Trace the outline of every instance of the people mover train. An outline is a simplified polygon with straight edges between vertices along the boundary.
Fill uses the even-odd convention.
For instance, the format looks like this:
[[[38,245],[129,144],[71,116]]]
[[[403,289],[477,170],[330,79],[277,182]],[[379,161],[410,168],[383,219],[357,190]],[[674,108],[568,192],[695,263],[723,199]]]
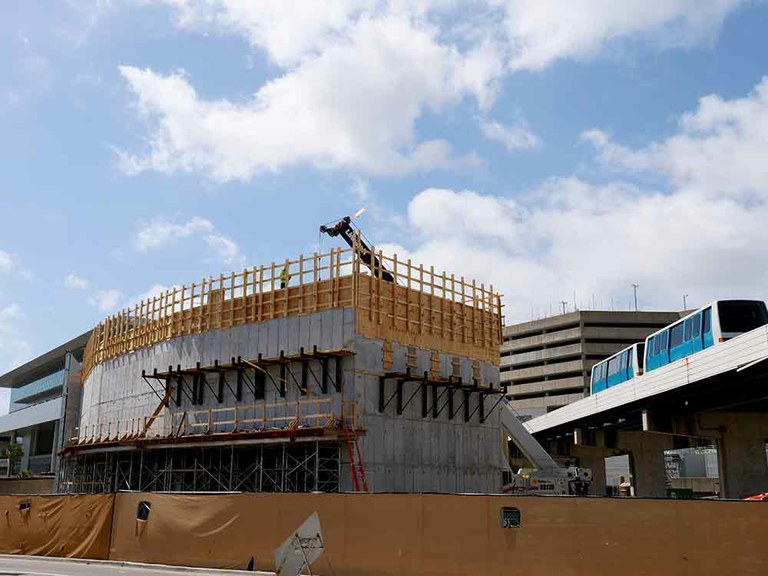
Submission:
[[[696,353],[761,326],[768,324],[768,311],[764,302],[752,300],[719,300],[699,309],[668,326],[648,336],[644,342],[634,344],[595,365],[592,370],[591,393],[596,393]]]

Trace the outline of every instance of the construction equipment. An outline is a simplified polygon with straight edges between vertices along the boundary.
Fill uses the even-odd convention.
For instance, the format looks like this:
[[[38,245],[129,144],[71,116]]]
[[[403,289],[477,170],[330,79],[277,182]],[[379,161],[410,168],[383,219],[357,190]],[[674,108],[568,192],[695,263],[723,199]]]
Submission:
[[[531,434],[520,420],[508,400],[503,398],[500,405],[501,424],[514,443],[535,468],[531,469],[522,469],[512,474],[511,481],[505,484],[503,488],[503,493],[528,493],[558,495],[586,495],[592,478],[591,470],[573,466],[565,468],[559,466]]]
[[[346,216],[334,224],[330,225],[322,225],[319,232],[327,234],[332,237],[340,236],[352,249],[358,252],[361,260],[370,268],[372,273],[375,277],[379,277],[388,282],[394,282],[394,276],[384,268],[370,245],[366,240],[359,229],[352,224],[352,216]],[[353,217],[357,217],[363,213],[365,209],[361,209]]]

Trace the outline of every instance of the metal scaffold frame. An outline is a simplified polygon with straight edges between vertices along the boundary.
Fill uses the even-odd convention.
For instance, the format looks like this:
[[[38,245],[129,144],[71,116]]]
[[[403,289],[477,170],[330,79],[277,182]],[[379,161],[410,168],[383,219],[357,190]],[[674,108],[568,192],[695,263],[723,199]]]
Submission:
[[[59,474],[59,493],[100,493],[121,491],[186,492],[339,492],[341,476],[341,442],[304,441],[303,442],[195,447],[168,447],[153,449],[134,449],[73,454],[63,459]]]

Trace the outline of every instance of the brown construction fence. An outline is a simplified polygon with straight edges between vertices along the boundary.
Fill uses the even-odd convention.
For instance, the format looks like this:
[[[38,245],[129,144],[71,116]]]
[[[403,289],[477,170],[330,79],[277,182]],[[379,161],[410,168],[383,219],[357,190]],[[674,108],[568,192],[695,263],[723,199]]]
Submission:
[[[273,551],[313,512],[318,512],[327,550],[312,568],[317,575],[555,575],[559,576],[644,575],[679,575],[738,574],[742,576],[768,574],[768,508],[762,502],[610,499],[468,495],[340,494],[250,494],[192,495],[122,493],[115,495],[67,496],[0,496],[0,507],[6,515],[0,533],[0,552],[244,569],[253,557],[256,568],[273,570]],[[516,508],[520,514],[519,527],[501,527],[501,508]],[[151,507],[145,520],[136,517],[143,501]]]

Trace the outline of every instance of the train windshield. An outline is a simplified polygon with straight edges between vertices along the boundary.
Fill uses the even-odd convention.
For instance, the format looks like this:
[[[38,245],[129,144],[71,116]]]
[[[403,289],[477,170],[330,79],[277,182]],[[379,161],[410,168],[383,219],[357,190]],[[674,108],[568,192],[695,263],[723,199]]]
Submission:
[[[747,332],[764,325],[768,323],[768,312],[763,302],[749,301],[725,301],[718,303],[721,331],[723,333],[742,333]]]

